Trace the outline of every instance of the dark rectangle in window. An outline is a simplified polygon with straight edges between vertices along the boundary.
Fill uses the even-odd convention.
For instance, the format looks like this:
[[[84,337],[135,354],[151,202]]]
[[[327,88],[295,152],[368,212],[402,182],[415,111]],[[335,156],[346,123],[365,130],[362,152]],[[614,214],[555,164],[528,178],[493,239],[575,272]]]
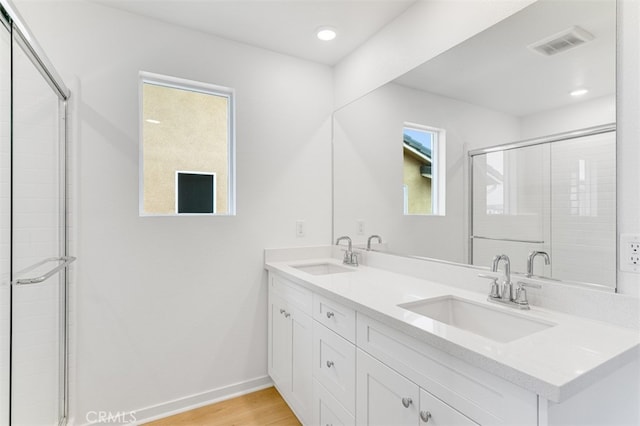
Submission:
[[[177,213],[215,213],[215,174],[210,174],[177,172]]]

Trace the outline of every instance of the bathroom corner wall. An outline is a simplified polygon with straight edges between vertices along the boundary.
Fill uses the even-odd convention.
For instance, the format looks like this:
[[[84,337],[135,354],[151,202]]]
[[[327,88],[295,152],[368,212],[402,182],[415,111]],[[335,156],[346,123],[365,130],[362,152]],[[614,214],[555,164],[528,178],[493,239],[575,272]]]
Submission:
[[[74,253],[78,258],[74,271],[73,315],[71,424],[87,424],[94,412],[128,413],[135,410],[138,421],[269,383],[267,375],[266,275],[263,269],[263,249],[267,246],[325,245],[331,238],[330,116],[333,104],[331,68],[155,21],[85,1],[15,1],[18,8],[61,75],[76,88],[72,94],[77,120],[73,126],[74,164]],[[231,87],[236,90],[237,216],[228,217],[138,217],[138,72],[142,70]],[[295,237],[295,220],[306,220],[306,238]]]

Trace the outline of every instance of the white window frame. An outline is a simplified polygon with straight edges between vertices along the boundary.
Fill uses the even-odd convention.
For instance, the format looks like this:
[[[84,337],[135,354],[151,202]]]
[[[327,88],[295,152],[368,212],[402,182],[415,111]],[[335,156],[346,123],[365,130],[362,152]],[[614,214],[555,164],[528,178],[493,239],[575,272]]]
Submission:
[[[227,197],[227,213],[223,214],[214,213],[202,215],[219,216],[231,216],[236,215],[236,159],[235,102],[235,90],[227,87],[201,82],[144,71],[140,71],[138,87],[139,93],[139,207],[139,216],[171,216],[178,215],[177,212],[169,215],[165,214],[148,213],[144,211],[144,157],[143,153],[144,145],[143,125],[144,121],[143,110],[143,90],[144,84],[149,84],[219,96],[227,98],[228,104],[227,124],[228,128],[227,150],[228,166]]]
[[[432,143],[431,168],[432,177],[431,208],[431,213],[425,216],[444,216],[446,212],[446,130],[439,128],[408,122],[403,123],[403,131],[406,129],[428,132],[433,135]]]
[[[217,210],[216,191],[217,178],[215,172],[188,171],[182,170],[177,170],[175,174],[175,215],[215,215]],[[198,175],[213,176],[213,185],[212,190],[213,194],[213,213],[181,213],[178,211],[179,189],[179,182],[178,180],[179,174],[189,174]]]

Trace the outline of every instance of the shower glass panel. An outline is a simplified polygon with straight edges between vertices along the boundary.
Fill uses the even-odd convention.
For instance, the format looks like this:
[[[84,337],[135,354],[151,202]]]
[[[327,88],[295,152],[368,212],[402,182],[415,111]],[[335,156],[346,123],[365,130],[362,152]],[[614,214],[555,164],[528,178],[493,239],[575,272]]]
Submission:
[[[551,256],[551,265],[536,261],[535,274],[552,278],[600,285],[615,289],[616,281],[616,133],[613,125],[581,130],[565,135],[552,136],[548,142],[512,144],[471,153],[471,249],[471,260],[474,265],[488,266],[496,254],[508,254],[512,271],[525,272],[528,253],[533,250],[543,250]]]
[[[5,23],[1,21],[0,26],[0,424],[5,425],[9,424],[10,386],[10,323],[11,313],[10,256],[11,234],[10,230],[11,186],[11,130],[11,42],[10,33]]]
[[[11,417],[12,424],[57,425],[65,416],[65,357],[66,326],[65,285],[66,277],[64,268],[38,283],[26,284],[16,280],[34,277],[42,277],[61,263],[60,258],[65,256],[65,221],[64,108],[60,108],[58,96],[23,50],[19,38],[13,37],[13,140],[12,173],[13,179],[12,216],[12,276],[13,283],[12,308]]]
[[[551,216],[551,251],[555,259],[552,269],[554,278],[615,286],[616,276],[616,132],[601,134],[558,142],[551,145],[551,155],[553,160],[551,170],[551,201],[553,210]]]
[[[544,145],[537,145],[518,149],[492,152],[474,157],[473,174],[473,260],[476,265],[490,265],[493,257],[497,254],[505,253],[510,257],[512,270],[525,271],[526,257],[531,250],[548,250],[549,230],[548,209],[549,167],[548,163],[549,147]]]

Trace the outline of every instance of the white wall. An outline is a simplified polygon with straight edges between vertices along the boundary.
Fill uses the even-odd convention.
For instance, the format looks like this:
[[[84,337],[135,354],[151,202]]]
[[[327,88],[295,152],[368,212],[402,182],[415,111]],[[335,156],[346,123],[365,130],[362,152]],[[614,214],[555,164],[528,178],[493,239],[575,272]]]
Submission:
[[[77,264],[74,300],[75,351],[73,362],[72,414],[77,424],[85,423],[88,411],[127,412],[194,395],[192,399],[139,412],[138,418],[266,382],[266,283],[263,268],[263,249],[268,246],[326,244],[331,237],[330,114],[332,107],[332,77],[330,68],[190,31],[85,2],[24,2],[16,3],[38,39],[72,89],[78,121],[74,129],[77,211],[72,213],[77,232]],[[137,79],[139,69],[236,88],[237,115],[237,217],[138,217],[138,100]],[[295,238],[295,220],[306,220],[306,238]]]

